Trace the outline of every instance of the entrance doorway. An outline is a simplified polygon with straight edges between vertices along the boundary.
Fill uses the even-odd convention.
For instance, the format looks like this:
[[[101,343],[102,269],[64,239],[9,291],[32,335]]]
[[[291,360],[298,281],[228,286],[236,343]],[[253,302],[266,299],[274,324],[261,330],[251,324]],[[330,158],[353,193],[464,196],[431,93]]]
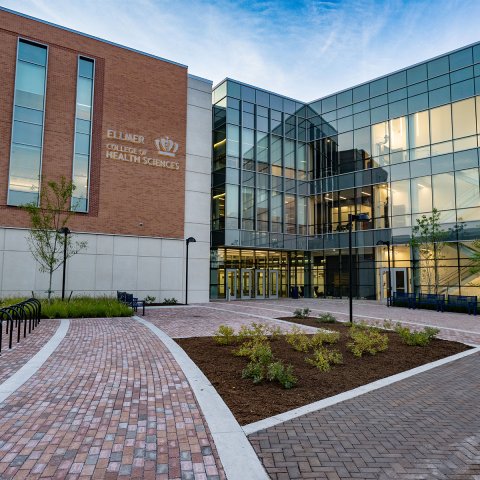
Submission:
[[[252,297],[252,279],[253,273],[251,269],[242,269],[241,272],[241,298],[244,299],[248,299]]]
[[[271,298],[278,299],[279,295],[279,271],[277,270],[270,270],[269,273],[269,298]]]
[[[235,300],[237,297],[237,270],[235,269],[227,269],[226,272],[226,280],[227,292],[226,290],[227,295],[227,299]]]
[[[258,298],[265,298],[265,270],[261,269],[257,269],[256,271],[255,269],[255,297]]]
[[[408,285],[407,268],[391,268],[391,280],[392,296],[394,292],[404,293],[408,292]],[[388,268],[380,268],[380,300],[387,300],[388,294]]]

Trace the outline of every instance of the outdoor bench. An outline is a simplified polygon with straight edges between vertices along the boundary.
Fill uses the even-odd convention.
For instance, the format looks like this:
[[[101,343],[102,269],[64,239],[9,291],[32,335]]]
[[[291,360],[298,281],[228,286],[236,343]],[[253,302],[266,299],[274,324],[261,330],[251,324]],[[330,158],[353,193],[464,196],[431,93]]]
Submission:
[[[473,312],[473,316],[477,314],[477,297],[475,296],[452,295],[448,295],[447,304],[448,307],[456,307],[465,308],[470,316]]]
[[[445,294],[430,294],[420,293],[415,303],[415,307],[424,305],[428,306],[432,306],[436,308],[436,311],[445,311]]]
[[[390,304],[394,306],[406,306],[409,308],[415,308],[416,302],[416,297],[415,293],[399,292],[393,292],[393,296],[391,300],[390,299]]]
[[[134,312],[137,312],[138,308],[138,307],[142,307],[142,314],[145,315],[145,302],[144,300],[140,300],[132,294],[126,293],[128,292],[123,292],[117,291],[117,298],[120,302],[124,303],[132,308],[133,308]]]

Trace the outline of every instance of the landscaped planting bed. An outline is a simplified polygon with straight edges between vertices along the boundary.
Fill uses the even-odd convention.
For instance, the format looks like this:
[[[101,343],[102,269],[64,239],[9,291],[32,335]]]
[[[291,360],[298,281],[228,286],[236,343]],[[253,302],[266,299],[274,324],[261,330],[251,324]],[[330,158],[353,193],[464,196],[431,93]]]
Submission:
[[[235,344],[225,345],[218,344],[213,337],[182,338],[176,340],[209,379],[233,413],[239,423],[243,425],[311,403],[369,383],[469,349],[466,345],[454,342],[434,339],[426,346],[408,346],[396,332],[376,331],[380,336],[387,335],[388,339],[388,348],[373,355],[365,353],[360,357],[356,357],[347,345],[353,341],[350,337],[350,327],[344,323],[320,324],[315,318],[288,318],[289,321],[304,325],[319,327],[340,333],[340,338],[336,343],[322,345],[323,351],[334,352],[336,356],[341,355],[342,363],[330,365],[330,371],[321,371],[315,366],[305,361],[312,358],[312,350],[297,351],[286,340],[284,336],[276,336],[267,340],[273,355],[273,361],[292,366],[296,384],[293,388],[283,388],[278,381],[268,381],[267,378],[257,383],[252,380],[251,369],[246,369],[250,378],[242,378],[242,373],[249,363],[249,358],[232,354],[241,344],[237,339]]]

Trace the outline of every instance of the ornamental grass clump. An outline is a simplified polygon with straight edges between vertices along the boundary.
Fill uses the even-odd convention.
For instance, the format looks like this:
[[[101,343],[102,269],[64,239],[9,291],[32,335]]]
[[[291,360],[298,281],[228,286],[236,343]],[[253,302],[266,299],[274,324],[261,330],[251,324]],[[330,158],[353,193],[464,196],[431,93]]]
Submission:
[[[305,308],[301,309],[296,309],[293,314],[294,316],[294,318],[303,319],[307,318],[311,312],[312,311],[308,308]]]
[[[332,323],[337,323],[336,317],[329,313],[323,313],[325,314],[321,314],[318,318],[315,318],[316,321],[320,323],[329,323],[334,324]]]
[[[347,348],[357,357],[361,357],[366,353],[373,355],[388,349],[388,338],[387,334],[382,333],[376,328],[365,325],[361,325],[355,324],[350,329],[350,337],[352,341],[347,344]]]
[[[214,334],[214,339],[217,344],[222,345],[233,345],[236,341],[236,336],[233,328],[229,326],[225,325],[220,325],[218,329]]]
[[[410,346],[428,346],[440,331],[439,329],[431,327],[425,327],[423,330],[419,331],[410,330],[408,327],[397,325],[395,330],[399,335],[404,343]]]
[[[331,350],[326,347],[319,347],[313,351],[311,356],[306,358],[305,361],[310,364],[314,366],[324,373],[331,370],[332,365],[339,364],[343,363],[343,357],[341,353],[337,350]]]

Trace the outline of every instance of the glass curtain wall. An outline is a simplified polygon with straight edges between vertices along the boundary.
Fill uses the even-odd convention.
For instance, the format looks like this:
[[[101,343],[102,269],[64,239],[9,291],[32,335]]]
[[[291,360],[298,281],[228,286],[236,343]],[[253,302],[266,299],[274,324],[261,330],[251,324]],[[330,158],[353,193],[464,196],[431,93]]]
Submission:
[[[24,40],[18,40],[16,71],[12,134],[9,177],[8,200],[8,205],[20,205],[28,203],[38,204],[39,201],[43,140],[47,61],[47,47]]]

